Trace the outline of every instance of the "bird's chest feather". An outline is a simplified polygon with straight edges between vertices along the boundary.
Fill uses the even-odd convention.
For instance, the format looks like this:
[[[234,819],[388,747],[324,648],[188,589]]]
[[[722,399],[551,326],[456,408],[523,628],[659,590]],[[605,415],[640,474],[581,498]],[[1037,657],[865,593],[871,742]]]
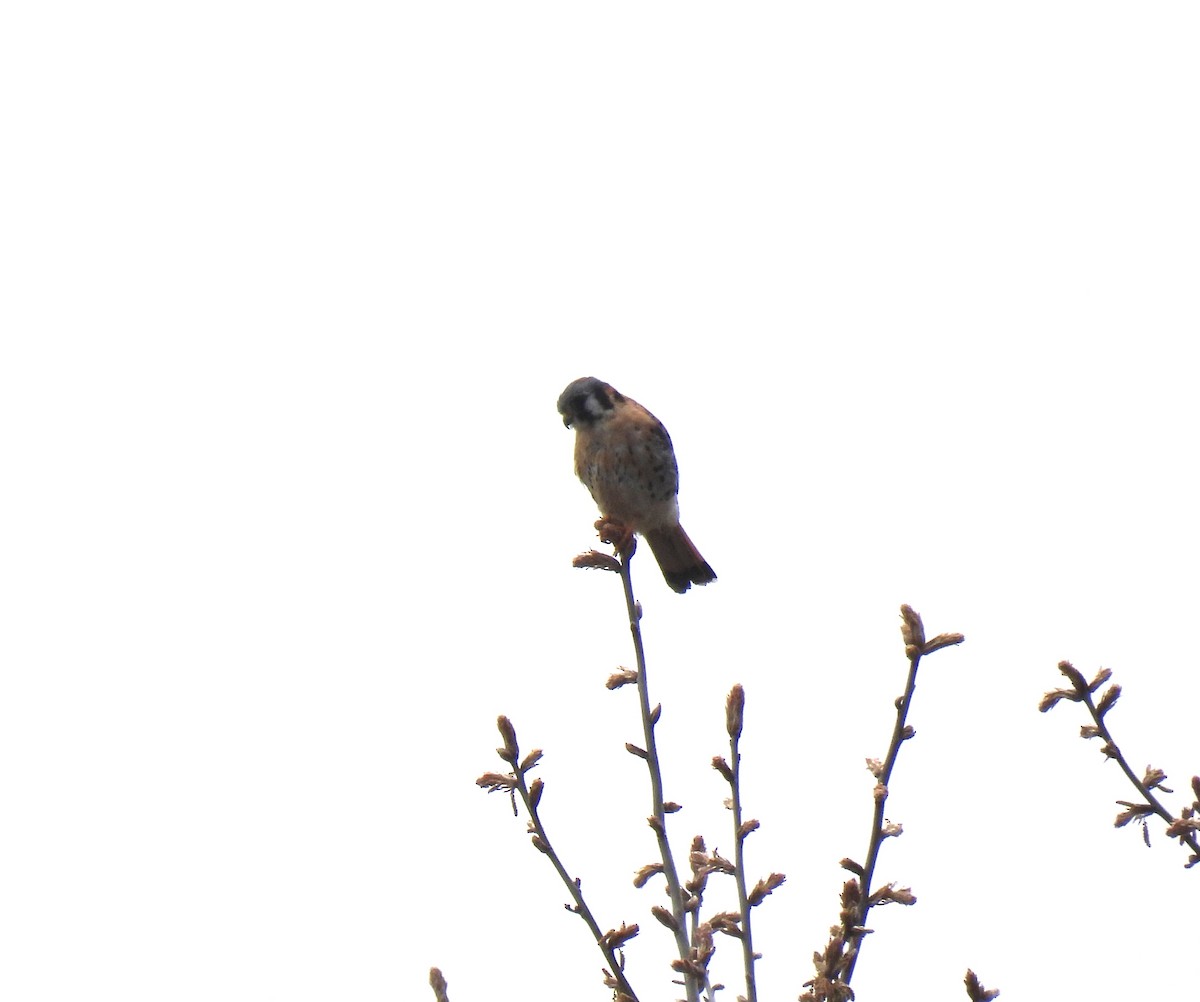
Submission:
[[[638,528],[671,525],[678,521],[677,495],[678,489],[678,472],[669,437],[658,421],[616,415],[590,429],[579,429],[575,453],[576,472],[588,488],[603,514]]]

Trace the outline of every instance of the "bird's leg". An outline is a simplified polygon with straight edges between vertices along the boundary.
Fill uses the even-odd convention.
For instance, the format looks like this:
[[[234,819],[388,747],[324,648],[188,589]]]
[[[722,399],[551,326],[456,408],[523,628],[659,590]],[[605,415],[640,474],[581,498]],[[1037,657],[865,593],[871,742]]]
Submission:
[[[598,531],[602,542],[613,545],[620,556],[627,558],[635,552],[636,546],[635,534],[633,530],[623,523],[605,516],[596,521],[595,527]]]

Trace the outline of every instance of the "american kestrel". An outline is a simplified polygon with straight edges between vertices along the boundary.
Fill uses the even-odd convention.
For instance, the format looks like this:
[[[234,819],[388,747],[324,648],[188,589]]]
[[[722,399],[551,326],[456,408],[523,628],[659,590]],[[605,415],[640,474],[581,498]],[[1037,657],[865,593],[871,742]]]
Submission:
[[[566,427],[576,429],[575,470],[599,506],[604,522],[619,523],[626,531],[643,535],[670,586],[677,593],[686,592],[692,583],[703,585],[717,578],[679,523],[678,471],[671,440],[663,424],[641,405],[595,377],[583,377],[569,384],[559,397],[557,406]]]

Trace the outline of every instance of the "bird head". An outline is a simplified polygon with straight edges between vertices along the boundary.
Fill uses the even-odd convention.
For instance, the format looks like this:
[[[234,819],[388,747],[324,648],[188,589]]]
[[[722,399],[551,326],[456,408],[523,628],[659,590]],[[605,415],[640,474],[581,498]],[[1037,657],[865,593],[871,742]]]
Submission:
[[[594,377],[582,377],[569,384],[558,398],[557,409],[562,416],[565,427],[571,428],[576,425],[591,426],[601,420],[614,409],[616,404],[625,398],[610,385]]]

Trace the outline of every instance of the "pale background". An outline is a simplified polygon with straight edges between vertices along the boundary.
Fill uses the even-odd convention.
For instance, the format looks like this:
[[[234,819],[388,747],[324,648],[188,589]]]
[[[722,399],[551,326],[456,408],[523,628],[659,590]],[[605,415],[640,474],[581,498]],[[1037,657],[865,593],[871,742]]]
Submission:
[[[639,735],[633,691],[605,692],[604,677],[632,659],[617,578],[568,566],[592,541],[593,504],[570,472],[571,441],[553,407],[564,384],[585,373],[607,379],[662,417],[678,446],[684,522],[721,580],[678,598],[644,557],[635,568],[649,653],[679,854],[695,831],[731,851],[712,755],[724,752],[723,697],[735,680],[747,686],[747,810],[764,824],[748,845],[753,873],[784,870],[789,880],[756,914],[762,998],[795,998],[837,915],[838,859],[866,852],[871,783],[862,759],[883,754],[905,668],[896,614],[901,601],[968,641],[925,662],[888,814],[907,830],[886,846],[878,876],[914,888],[918,906],[879,912],[855,982],[861,999],[960,998],[968,965],[1010,999],[1142,997],[1194,972],[1196,872],[1175,844],[1111,828],[1115,800],[1134,793],[1078,732],[1078,707],[1035,712],[1061,658],[1114,669],[1127,692],[1111,720],[1134,765],[1166,768],[1176,810],[1200,761],[1197,719],[1196,277],[1200,268],[1199,14],[1193,4],[240,4],[13,4],[0,31],[3,280],[0,775],[0,993],[9,1000],[424,999],[429,965],[445,969],[454,999],[604,1000],[598,953],[504,799],[477,791],[474,777],[497,767],[495,714],[510,714],[525,747],[542,746],[550,831],[606,926],[641,922],[629,966],[645,1001],[676,997],[664,974],[670,941],[629,879],[654,853],[644,766],[621,749]],[[740,990],[731,940],[713,970]]]

